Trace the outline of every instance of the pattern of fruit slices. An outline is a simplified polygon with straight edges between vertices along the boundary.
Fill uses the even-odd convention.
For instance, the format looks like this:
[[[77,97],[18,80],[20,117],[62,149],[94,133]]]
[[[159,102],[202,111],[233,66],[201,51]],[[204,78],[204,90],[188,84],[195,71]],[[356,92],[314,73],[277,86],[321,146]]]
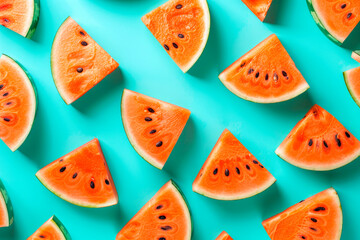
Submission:
[[[95,207],[112,205],[117,203],[117,193],[98,141],[95,139],[54,162],[38,172],[37,177],[59,196],[75,204]],[[311,239],[314,235],[317,239],[336,240],[340,239],[342,226],[342,213],[339,199],[334,189],[330,188],[306,200],[263,222],[265,228],[272,240]],[[160,190],[118,234],[117,239],[130,236],[138,236],[147,237],[155,235],[161,240],[165,240],[167,234],[180,239],[191,239],[191,222],[190,215],[186,202],[175,183],[171,181],[166,184]],[[201,37],[190,43],[199,50],[179,57],[176,52],[181,44],[172,42],[174,53],[168,52],[181,69],[185,72],[196,62],[204,48],[207,40],[210,26],[207,4],[205,0],[184,0],[180,2],[171,0],[141,19],[160,42],[167,38],[155,31],[151,24],[159,24],[164,20],[163,16],[170,16],[172,22],[176,24],[178,14],[172,14],[181,12],[180,16],[201,16],[203,22],[195,22],[194,29],[203,33]],[[14,1],[6,0],[0,4],[0,24],[24,36],[29,38],[34,34],[39,16],[39,0],[28,1],[18,0]],[[95,189],[96,184],[94,175],[99,168],[92,169],[93,165],[106,167],[100,171],[99,181],[103,180],[102,186],[109,185],[107,191],[115,201],[110,204],[99,203],[99,199],[89,204],[94,195],[86,196],[81,196],[85,201],[81,203],[68,199],[79,193],[79,189],[75,190],[65,190],[65,194],[51,188],[48,176],[58,175],[61,180],[70,175],[65,172],[71,172],[71,179],[76,179],[81,173],[90,173],[92,177],[87,179],[90,175],[84,174],[90,189]],[[335,136],[335,142],[340,148],[344,143],[343,139],[353,139],[353,144],[358,142],[334,117],[318,106],[314,106],[303,120],[299,122],[295,129],[291,132],[295,135],[299,133],[299,128],[303,129],[309,125],[320,124],[318,120],[311,123],[306,122],[308,116],[320,120],[331,118],[331,123],[335,122],[336,128],[341,128],[345,135],[341,140],[338,132]],[[54,215],[27,239],[50,239],[71,240],[70,236],[66,229]],[[0,227],[6,227],[12,224],[13,220],[12,205],[2,182],[0,180]],[[242,0],[262,22],[271,4],[271,0]],[[354,69],[344,73],[346,83],[354,99],[358,103],[357,85],[354,85],[354,79],[358,76],[359,69]],[[19,68],[15,69],[5,69],[1,66],[1,80],[0,90],[6,89],[7,78],[19,71],[25,76],[27,72],[17,63],[12,60]],[[156,231],[142,231],[141,224],[150,226],[154,224],[153,215],[158,216],[157,221],[169,224]],[[357,7],[346,13],[347,21],[359,22],[359,16]],[[178,211],[176,217],[183,220],[172,222],[163,221],[169,219],[166,214],[173,214]],[[6,91],[0,94],[4,97],[18,94],[22,90],[16,89],[10,93]],[[176,37],[182,39],[187,37],[181,30],[187,29],[185,22]],[[82,159],[93,160],[97,163],[90,164],[90,169],[86,168],[86,164],[81,163]],[[217,239],[230,240],[232,239],[226,232],[222,232]],[[18,138],[19,144],[10,149],[15,150],[22,143],[28,133]],[[72,21],[78,26],[80,35],[85,36],[86,32],[69,17],[67,21]],[[66,102],[71,103],[91,88],[90,87],[74,98]],[[186,231],[170,231],[175,227],[185,227]],[[359,62],[359,54],[355,51],[351,56]],[[307,143],[310,147],[315,143],[312,137]],[[349,5],[341,3],[340,8],[345,10]],[[299,223],[300,228],[292,228],[294,222]],[[331,36],[334,40],[342,42],[344,39]],[[75,71],[82,73],[84,69],[78,66]],[[169,44],[164,43],[164,48],[170,52]],[[329,148],[329,144],[322,139],[324,147]],[[87,46],[88,42],[81,42],[81,46]],[[314,7],[312,1],[308,0],[309,6]],[[36,100],[31,106],[36,110]],[[47,176],[46,172],[57,170]],[[11,59],[3,55],[1,59]],[[285,143],[293,136],[291,133]],[[115,64],[110,72],[119,65]],[[1,134],[6,130],[0,128]],[[95,145],[96,152],[92,151]],[[29,124],[31,129],[32,119]],[[19,99],[24,96],[20,94]],[[182,237],[177,234],[184,234]],[[325,121],[325,125],[330,121]],[[287,225],[292,227],[283,227]],[[186,57],[190,56],[190,60]]]

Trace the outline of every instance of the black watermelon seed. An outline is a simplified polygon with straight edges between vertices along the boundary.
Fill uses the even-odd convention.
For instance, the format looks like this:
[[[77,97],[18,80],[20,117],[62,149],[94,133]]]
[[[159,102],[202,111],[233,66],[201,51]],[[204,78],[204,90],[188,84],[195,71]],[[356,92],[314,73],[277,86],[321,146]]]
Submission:
[[[168,51],[170,49],[168,45],[164,44],[164,48]]]
[[[2,83],[0,86],[0,91],[4,86]]]
[[[326,141],[324,139],[323,143],[326,148],[328,148],[328,145]]]
[[[152,118],[148,117],[145,117],[145,121],[152,121]]]
[[[173,48],[178,48],[178,45],[176,43],[172,43],[172,45],[175,47]]]
[[[346,137],[350,138],[350,134],[346,131],[345,133]]]
[[[63,162],[63,159],[60,159],[59,162]]]
[[[166,218],[166,216],[162,215],[160,215],[159,218],[161,220],[165,220]]]
[[[83,71],[83,68],[79,67],[78,69],[77,67],[77,72],[80,73],[84,72]]]
[[[302,239],[306,239],[306,237],[305,236],[301,236]]]
[[[5,117],[6,118],[3,118],[4,121],[9,122],[10,122],[10,119]]]
[[[163,205],[159,205],[155,208],[158,209],[159,211],[159,209],[163,208]]]
[[[95,184],[92,180],[90,183],[90,186],[93,190],[95,188]]]
[[[285,77],[287,77],[287,73],[284,71],[282,71],[282,75]]]
[[[7,92],[2,95],[5,97],[10,93]]]
[[[110,183],[108,179],[105,179],[106,186],[107,185],[111,184]]]
[[[161,227],[161,229],[167,231],[165,230],[170,230],[173,228],[170,226],[165,226]]]
[[[154,113],[155,112],[154,109],[153,109],[149,107],[147,110],[151,113]]]
[[[218,168],[214,168],[216,169],[213,171],[214,176],[215,175],[218,173]]]
[[[184,38],[184,35],[182,34],[178,34],[179,39],[180,38]]]
[[[255,164],[258,164],[259,162],[257,160],[253,160],[254,165]]]
[[[268,80],[269,79],[269,75],[267,73],[265,76],[265,80]]]
[[[83,46],[87,46],[89,44],[85,41],[81,41],[81,45]]]
[[[275,80],[273,81],[278,81],[278,77],[277,73],[274,73],[273,79]]]
[[[264,168],[264,166],[260,164],[259,166],[262,168]]]
[[[85,33],[82,31],[79,32],[79,33],[84,36],[85,36]]]
[[[325,211],[325,208],[323,207],[318,207],[313,210],[317,212],[320,211]]]
[[[164,142],[160,141],[156,143],[156,147],[160,147],[164,144],[162,143]]]
[[[60,172],[64,172],[66,170],[66,166],[65,166],[61,168],[60,171]]]
[[[317,222],[317,219],[313,218],[311,218],[311,221],[315,223]]]
[[[41,238],[45,238],[45,236],[43,235],[38,236]]]
[[[251,68],[248,70],[248,74],[250,74],[254,72],[254,69]]]
[[[298,203],[301,203],[305,201],[306,200],[302,200]]]
[[[342,4],[341,7],[342,9],[346,8],[347,4]]]
[[[78,173],[74,173],[72,177],[74,179],[77,177]]]
[[[338,146],[341,147],[341,141],[338,137],[338,134],[335,135],[335,139],[336,141]]]
[[[240,174],[240,170],[237,166],[236,168],[236,171],[239,176]]]
[[[313,140],[311,138],[308,143],[309,146],[312,146],[313,144]]]
[[[13,103],[11,102],[7,102],[6,105],[11,105]]]
[[[2,19],[5,21],[3,22],[9,23],[10,21],[10,20],[6,18]]]
[[[230,173],[228,169],[225,169],[225,176],[229,176]]]
[[[162,237],[160,237],[159,240],[166,240],[166,238]]]
[[[240,67],[244,67],[246,63],[247,62],[242,62],[244,63],[241,63]]]
[[[258,78],[260,74],[258,71],[255,75],[255,78]]]
[[[352,15],[352,13],[348,13],[347,15],[347,19],[349,19]]]
[[[312,227],[310,227],[311,230],[316,231],[318,230]]]
[[[183,6],[181,4],[177,4],[179,5],[176,5],[176,9],[181,9]]]
[[[247,170],[250,170],[250,166],[248,165],[246,165]]]
[[[154,129],[152,130],[148,133],[152,134],[156,133],[156,130]]]

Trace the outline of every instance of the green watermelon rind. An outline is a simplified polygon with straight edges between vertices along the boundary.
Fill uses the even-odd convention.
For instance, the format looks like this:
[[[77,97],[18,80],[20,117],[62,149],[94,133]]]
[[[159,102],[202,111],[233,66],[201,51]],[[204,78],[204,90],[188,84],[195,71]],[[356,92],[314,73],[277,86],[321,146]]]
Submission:
[[[34,0],[34,10],[33,15],[32,22],[26,35],[24,36],[27,38],[31,39],[33,36],[36,30],[38,24],[40,13],[40,0]]]
[[[332,41],[336,44],[340,46],[341,46],[343,42],[337,39],[329,32],[321,21],[313,6],[312,1],[313,0],[307,0],[306,3],[307,1],[308,8],[316,24],[323,33],[326,36]]]
[[[66,240],[70,240],[72,239],[69,233],[66,228],[58,218],[54,215],[51,220],[58,228],[62,233]]]
[[[345,73],[344,71],[343,74],[346,86],[352,98],[356,104],[360,107],[360,99],[357,99],[351,87],[350,86],[349,81],[347,75],[346,71]]]
[[[13,62],[20,67],[27,77],[32,87],[34,94],[35,101],[34,112],[34,117],[33,117],[31,125],[27,134],[23,136],[24,138],[23,140],[19,142],[17,146],[15,148],[11,149],[11,151],[15,151],[24,143],[31,131],[35,118],[36,118],[38,101],[38,95],[37,90],[32,77],[23,65],[14,59],[9,56],[5,54],[2,55],[4,56]]]
[[[4,200],[7,210],[8,214],[8,218],[9,226],[12,224],[14,219],[13,208],[10,198],[1,180],[0,181],[0,194]]]

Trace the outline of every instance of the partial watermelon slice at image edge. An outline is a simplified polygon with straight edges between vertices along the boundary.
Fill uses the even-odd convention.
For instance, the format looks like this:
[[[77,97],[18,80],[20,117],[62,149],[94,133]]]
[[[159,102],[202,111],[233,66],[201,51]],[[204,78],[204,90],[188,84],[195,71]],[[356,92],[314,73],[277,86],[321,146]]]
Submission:
[[[54,232],[51,234],[54,234],[55,233],[57,238],[55,239],[67,240],[71,240],[71,237],[69,233],[65,227],[59,219],[54,215],[35,231],[35,233],[28,238],[28,240],[37,239],[42,239],[37,235],[41,235],[43,230],[41,229],[44,227],[51,228]]]
[[[34,10],[31,24],[30,25],[29,29],[25,37],[30,39],[31,38],[32,38],[36,30],[38,24],[40,13],[40,0],[34,0]]]
[[[5,54],[2,55],[10,62],[18,66],[20,72],[21,70],[24,74],[24,79],[28,80],[27,83],[27,88],[28,86],[30,92],[33,91],[33,102],[36,104],[33,106],[33,110],[28,118],[32,118],[31,125],[29,126],[27,131],[23,134],[22,138],[18,140],[18,143],[14,146],[9,146],[9,147],[13,152],[17,150],[24,142],[29,134],[32,128],[33,123],[35,119],[37,111],[37,107],[38,97],[37,91],[33,80],[30,74],[29,73],[22,64],[21,64],[9,56]]]
[[[351,55],[352,58],[356,61],[360,63],[360,50],[355,50],[357,51],[353,51]]]
[[[350,70],[348,71],[343,72],[343,74],[346,86],[352,98],[359,107],[360,107],[360,98],[359,98],[360,96],[355,96],[358,94],[356,94],[354,89],[353,88],[350,78],[349,73],[349,71],[352,71]],[[358,79],[354,80],[357,81],[358,81]],[[359,58],[360,60],[360,57],[358,54]]]
[[[13,209],[11,201],[3,184],[1,180],[0,181],[0,195],[3,195],[1,196],[0,197],[0,208],[5,210],[6,208],[7,216],[8,221],[4,223],[3,226],[0,226],[1,227],[6,227],[10,226],[13,222],[14,217],[13,213]]]

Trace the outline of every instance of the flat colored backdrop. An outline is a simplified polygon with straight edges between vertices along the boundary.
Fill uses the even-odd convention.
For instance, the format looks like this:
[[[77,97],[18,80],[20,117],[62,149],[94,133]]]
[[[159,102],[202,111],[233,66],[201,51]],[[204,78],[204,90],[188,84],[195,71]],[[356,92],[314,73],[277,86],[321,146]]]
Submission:
[[[357,206],[360,200],[360,160],[338,170],[327,172],[314,172],[300,169],[288,164],[276,156],[274,151],[294,126],[316,102],[335,116],[356,136],[360,139],[360,110],[350,97],[343,80],[342,72],[359,65],[350,58],[350,51],[335,45],[320,32],[309,13],[305,0],[275,0],[265,23],[261,23],[240,0],[208,0],[211,16],[211,29],[208,43],[201,57],[188,74],[182,73],[143,24],[139,18],[166,0],[41,0],[41,13],[39,25],[33,40],[26,39],[4,28],[0,28],[0,53],[5,53],[21,62],[33,76],[39,95],[38,112],[30,135],[21,148],[13,154],[1,141],[0,146],[0,177],[6,186],[14,207],[15,219],[12,227],[0,230],[0,239],[24,240],[54,214],[63,222],[74,239],[101,240],[114,239],[117,233],[138,210],[170,179],[174,179],[184,192],[189,202],[193,218],[193,240],[215,239],[222,230],[226,230],[236,240],[246,240],[269,239],[261,224],[263,220],[279,212],[305,198],[332,186],[337,190],[340,196],[344,213],[343,240],[360,239],[359,220],[360,210]],[[217,77],[220,72],[272,33],[276,33],[311,87],[308,91],[295,99],[283,103],[267,105],[253,103],[240,99],[225,88]],[[70,204],[52,194],[36,179],[35,174],[42,167],[95,137],[99,138],[119,194],[119,205],[101,209],[87,209]],[[50,69],[50,52],[53,39],[60,24],[67,16],[72,16],[93,38],[119,62],[120,68],[71,106],[65,104],[58,93],[53,82]],[[225,202],[209,199],[193,192],[191,185],[197,174],[224,128],[228,128],[271,172],[279,180],[266,191],[249,199],[230,202]],[[120,101],[124,87],[190,109],[193,113],[163,171],[158,170],[147,163],[137,154],[128,141],[121,122]],[[350,47],[359,37],[353,34],[344,46]]]

